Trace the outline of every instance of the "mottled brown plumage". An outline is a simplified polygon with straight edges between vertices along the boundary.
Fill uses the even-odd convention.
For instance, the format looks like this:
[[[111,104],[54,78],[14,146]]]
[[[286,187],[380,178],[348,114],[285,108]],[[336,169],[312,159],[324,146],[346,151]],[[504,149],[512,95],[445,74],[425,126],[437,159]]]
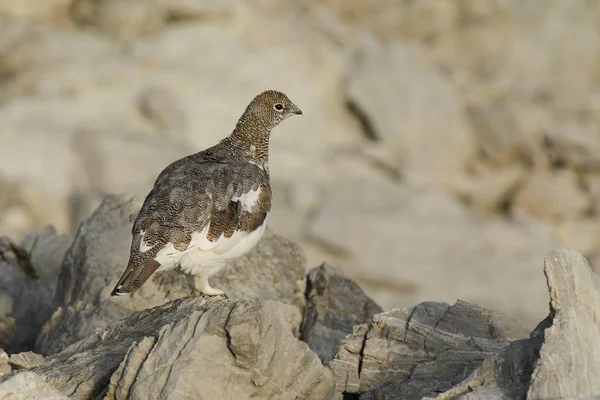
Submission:
[[[181,252],[199,251],[192,239],[207,228],[203,244],[210,247],[212,242],[220,246],[211,251],[218,255],[219,248],[227,250],[226,239],[230,239],[239,231],[251,233],[262,227],[271,208],[271,193],[268,164],[268,151],[270,132],[279,123],[290,116],[303,113],[282,92],[266,91],[254,98],[247,107],[231,134],[213,147],[174,162],[164,169],[157,179],[152,190],[146,198],[132,229],[133,236],[128,266],[113,291],[112,295],[130,293],[142,286],[156,269],[168,267],[158,262],[169,257],[169,262]],[[203,277],[208,294],[220,292],[209,287],[208,275]]]

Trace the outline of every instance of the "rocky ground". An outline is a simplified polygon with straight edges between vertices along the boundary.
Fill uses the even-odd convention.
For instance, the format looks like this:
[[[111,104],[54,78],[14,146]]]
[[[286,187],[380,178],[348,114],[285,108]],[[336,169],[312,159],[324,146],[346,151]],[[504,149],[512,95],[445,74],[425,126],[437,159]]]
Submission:
[[[539,259],[554,247],[565,246],[581,251],[594,264],[600,253],[599,195],[600,191],[600,3],[587,0],[458,0],[454,1],[360,0],[293,1],[255,0],[44,0],[0,0],[0,231],[18,240],[50,223],[60,232],[73,234],[81,221],[90,215],[106,193],[147,194],[158,172],[174,159],[212,144],[230,132],[248,100],[267,87],[285,91],[304,111],[304,117],[282,124],[272,139],[271,168],[275,201],[271,225],[276,231],[302,245],[312,266],[325,261],[340,266],[387,310],[428,300],[451,301],[457,297],[505,312],[531,328],[546,314],[546,289],[539,277]]]
[[[306,257],[298,245],[270,231],[253,251],[220,272],[213,282],[230,297],[191,296],[184,276],[173,271],[155,275],[134,295],[109,298],[109,292],[117,280],[128,257],[129,231],[141,203],[139,198],[108,196],[94,213],[79,228],[73,240],[48,228],[18,244],[5,236],[0,242],[0,364],[0,399],[170,399],[316,399],[524,399],[590,398],[600,395],[600,327],[597,308],[600,303],[600,280],[580,253],[568,249],[549,252],[543,265],[550,297],[549,313],[531,333],[505,314],[459,300],[454,303],[428,302],[386,312],[339,269],[325,264],[307,271]],[[537,280],[544,281],[540,260]]]

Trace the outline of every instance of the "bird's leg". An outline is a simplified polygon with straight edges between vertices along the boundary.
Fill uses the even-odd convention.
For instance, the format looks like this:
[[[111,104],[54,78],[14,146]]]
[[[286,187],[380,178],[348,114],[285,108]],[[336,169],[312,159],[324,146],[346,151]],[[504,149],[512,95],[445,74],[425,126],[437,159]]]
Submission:
[[[201,289],[200,291],[197,284],[196,276],[187,274],[185,275],[186,279],[187,285],[191,292],[192,297],[193,296],[198,296],[202,295]]]
[[[213,296],[222,295],[227,297],[224,291],[217,289],[211,287],[208,280],[208,276],[193,275],[194,283],[194,291],[193,289],[194,294],[204,294],[208,296]]]

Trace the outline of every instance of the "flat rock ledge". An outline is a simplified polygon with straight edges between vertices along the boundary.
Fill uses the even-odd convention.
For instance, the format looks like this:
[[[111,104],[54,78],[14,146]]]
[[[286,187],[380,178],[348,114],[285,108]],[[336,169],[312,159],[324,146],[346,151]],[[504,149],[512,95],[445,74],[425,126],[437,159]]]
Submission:
[[[307,272],[304,255],[298,246],[271,232],[247,255],[215,277],[215,282],[229,293],[229,297],[192,296],[180,274],[157,274],[139,293],[114,299],[107,297],[127,258],[129,232],[140,202],[127,196],[108,196],[71,241],[48,229],[18,245],[5,237],[0,242],[0,292],[0,339],[5,350],[0,350],[0,399],[8,399],[330,399],[341,400],[410,399],[551,399],[600,397],[600,280],[580,253],[566,249],[550,252],[543,265],[550,295],[550,314],[530,333],[506,315],[459,300],[454,304],[427,302],[408,308],[384,312],[358,285],[333,266],[322,265]]]

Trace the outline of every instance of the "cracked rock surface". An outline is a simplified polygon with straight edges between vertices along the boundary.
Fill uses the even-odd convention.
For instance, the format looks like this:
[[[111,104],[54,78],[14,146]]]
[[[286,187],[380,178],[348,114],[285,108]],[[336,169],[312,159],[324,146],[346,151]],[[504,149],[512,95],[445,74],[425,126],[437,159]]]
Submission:
[[[370,322],[374,314],[382,312],[382,308],[364,293],[356,283],[344,275],[341,271],[325,264],[311,270],[307,276],[307,288],[306,297],[307,303],[301,328],[302,340],[306,342],[313,351],[317,354],[324,364],[328,364],[335,356],[342,342],[352,331],[354,325]]]
[[[218,399],[251,399],[290,398],[325,399],[334,397],[335,384],[331,371],[322,366],[316,354],[311,352],[307,345],[296,339],[270,306],[258,300],[229,301],[220,296],[211,298],[189,297],[147,310],[133,313],[124,319],[110,322],[87,338],[50,357],[36,372],[45,376],[50,384],[71,398],[80,399],[94,398],[100,395],[107,399]]]
[[[348,394],[361,394],[361,399],[393,398],[394,394],[402,393],[402,398],[419,398],[432,393],[448,390],[463,380],[490,355],[499,353],[512,341],[526,336],[527,332],[503,314],[464,302],[460,301],[453,305],[431,302],[423,303],[408,309],[392,311],[376,315],[372,323],[355,326],[353,332],[330,365],[336,377],[338,391]]]
[[[353,334],[348,338],[330,365],[336,377],[337,391],[366,400],[387,398],[448,400],[453,399],[481,400],[486,399],[524,399],[595,398],[600,396],[600,382],[597,377],[600,366],[600,331],[596,309],[600,303],[600,277],[593,272],[585,258],[575,250],[554,250],[546,256],[544,268],[551,300],[549,315],[527,336],[525,331],[502,314],[460,301],[452,306],[442,303],[424,303],[409,309],[393,311],[376,315],[373,323],[355,326]]]
[[[577,251],[562,249],[553,251],[546,256],[544,269],[550,295],[550,314],[534,329],[529,338],[513,342],[500,354],[491,356],[464,381],[450,390],[437,396],[436,400],[446,400],[460,397],[469,400],[480,400],[492,398],[505,399],[525,398],[532,399],[593,398],[600,396],[600,382],[597,375],[600,370],[600,328],[598,323],[597,308],[600,303],[600,278],[591,269],[586,259]]]
[[[526,396],[530,399],[559,398],[599,396],[600,394],[600,321],[598,311],[600,303],[600,277],[592,271],[587,261],[580,253],[570,250],[558,250],[550,253],[545,260],[545,272],[551,297],[550,306],[550,316],[551,324],[543,331],[544,342],[532,378],[532,383]]]

